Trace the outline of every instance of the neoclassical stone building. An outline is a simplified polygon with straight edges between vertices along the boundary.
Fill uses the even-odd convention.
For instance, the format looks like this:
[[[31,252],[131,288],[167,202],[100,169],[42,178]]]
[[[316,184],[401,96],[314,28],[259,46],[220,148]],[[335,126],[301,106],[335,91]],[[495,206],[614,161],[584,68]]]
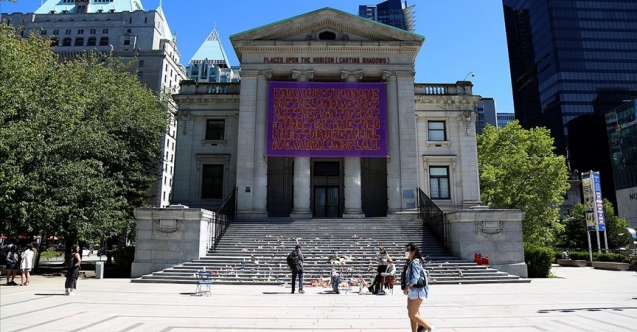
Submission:
[[[479,193],[474,108],[481,96],[472,95],[472,84],[463,80],[452,84],[414,84],[414,62],[425,37],[329,8],[319,10],[233,35],[230,39],[241,64],[241,82],[233,84],[182,82],[181,91],[175,98],[179,107],[175,178],[172,203],[214,210],[237,187],[237,211],[240,218],[288,217],[301,218],[358,218],[393,216],[415,210],[419,187],[444,211],[453,211],[479,205]]]

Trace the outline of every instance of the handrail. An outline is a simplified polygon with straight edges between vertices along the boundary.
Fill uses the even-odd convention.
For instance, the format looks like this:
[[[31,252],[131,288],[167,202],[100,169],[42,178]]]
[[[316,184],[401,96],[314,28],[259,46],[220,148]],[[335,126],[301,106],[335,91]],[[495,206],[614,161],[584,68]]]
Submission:
[[[214,252],[219,242],[236,216],[236,196],[237,188],[235,188],[232,193],[228,196],[217,210],[212,221],[208,223],[209,237],[209,242],[207,248],[209,252]]]
[[[449,250],[448,237],[448,228],[445,222],[445,214],[419,187],[419,192],[418,209],[419,219],[423,222],[423,226],[426,226],[432,233],[439,243],[445,250]]]

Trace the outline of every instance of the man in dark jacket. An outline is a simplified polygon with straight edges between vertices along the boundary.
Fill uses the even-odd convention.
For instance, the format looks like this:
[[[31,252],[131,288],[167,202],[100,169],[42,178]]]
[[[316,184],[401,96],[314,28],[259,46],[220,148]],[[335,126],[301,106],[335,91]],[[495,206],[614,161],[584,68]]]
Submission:
[[[301,252],[301,246],[296,244],[295,250],[290,253],[287,258],[287,262],[292,271],[292,284],[291,282],[292,288],[291,293],[294,294],[295,288],[296,277],[298,274],[299,282],[299,293],[304,295],[303,284],[303,269],[304,271],[303,262],[303,256]]]

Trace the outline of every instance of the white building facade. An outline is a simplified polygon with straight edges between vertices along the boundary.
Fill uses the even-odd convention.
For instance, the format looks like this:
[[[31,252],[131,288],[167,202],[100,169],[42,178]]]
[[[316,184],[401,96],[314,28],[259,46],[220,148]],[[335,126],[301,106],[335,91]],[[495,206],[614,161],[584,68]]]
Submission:
[[[3,14],[2,19],[20,30],[23,36],[27,37],[31,31],[45,38],[50,38],[55,52],[63,59],[68,60],[83,55],[88,51],[119,58],[126,62],[135,61],[140,81],[158,93],[178,92],[180,81],[186,78],[185,68],[180,63],[180,54],[177,48],[176,37],[172,34],[161,6],[156,10],[145,11],[140,0],[47,0],[33,13],[21,13]],[[162,207],[169,205],[172,188],[176,142],[176,121],[174,116],[177,106],[173,103],[171,108],[171,120],[165,135],[160,138],[163,149],[163,159],[158,167],[161,171],[162,177],[151,189],[155,197],[150,204]]]
[[[454,211],[480,204],[474,108],[481,98],[472,94],[472,83],[463,81],[450,84],[414,84],[414,62],[425,37],[329,8],[325,8],[231,36],[231,41],[241,63],[241,83],[230,84],[183,82],[180,93],[174,96],[179,106],[177,159],[173,203],[215,210],[236,188],[238,218],[250,219],[273,217],[316,218],[362,218],[392,216],[416,211],[419,188],[444,210]],[[364,97],[354,100],[348,92],[356,90]]]

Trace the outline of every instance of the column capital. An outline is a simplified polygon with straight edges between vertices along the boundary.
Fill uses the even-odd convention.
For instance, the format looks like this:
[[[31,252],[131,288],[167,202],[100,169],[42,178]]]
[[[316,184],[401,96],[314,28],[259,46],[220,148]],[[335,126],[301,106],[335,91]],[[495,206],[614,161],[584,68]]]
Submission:
[[[397,75],[395,71],[382,71],[382,79],[383,81],[387,81],[390,78],[392,78],[396,79],[397,77]]]
[[[243,78],[252,77],[256,77],[261,73],[257,70],[242,70],[241,73],[241,77]]]
[[[354,71],[346,70],[341,70],[341,79],[353,82],[354,80],[356,81],[360,81],[363,77],[363,71],[361,70],[352,70]]]
[[[307,81],[313,79],[314,75],[314,70],[292,70],[292,78],[296,80],[303,81]]]
[[[263,71],[259,71],[258,75],[261,76],[262,76],[268,81],[272,79],[272,70],[261,70]]]
[[[465,135],[468,136],[470,135],[470,124],[477,118],[476,113],[472,110],[466,110],[461,112],[463,113],[456,118],[464,123],[465,127]]]

